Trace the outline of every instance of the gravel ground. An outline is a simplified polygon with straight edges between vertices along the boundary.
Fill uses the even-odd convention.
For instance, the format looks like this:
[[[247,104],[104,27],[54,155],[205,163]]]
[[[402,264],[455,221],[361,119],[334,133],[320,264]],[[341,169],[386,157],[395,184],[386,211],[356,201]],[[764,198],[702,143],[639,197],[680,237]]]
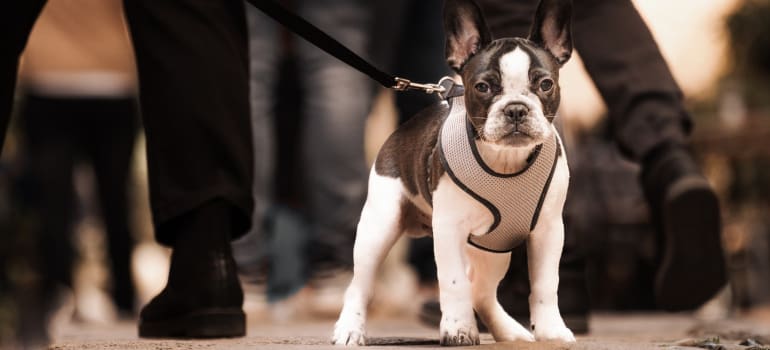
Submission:
[[[751,322],[744,320],[729,320],[712,323],[702,323],[687,315],[655,314],[611,315],[593,315],[591,320],[592,334],[579,337],[577,343],[571,344],[545,342],[535,343],[495,343],[488,334],[483,334],[480,349],[635,349],[671,349],[702,348],[731,350],[735,349],[770,350],[770,323]],[[328,340],[333,326],[333,320],[291,323],[279,325],[250,319],[248,335],[243,338],[194,341],[166,340],[144,340],[136,338],[136,325],[129,322],[108,326],[94,326],[72,325],[65,328],[60,339],[51,349],[258,349],[339,349],[330,345]],[[438,332],[409,319],[377,319],[369,322],[370,349],[387,349],[391,350],[411,348],[438,349]],[[753,348],[737,345],[749,337],[767,345]]]

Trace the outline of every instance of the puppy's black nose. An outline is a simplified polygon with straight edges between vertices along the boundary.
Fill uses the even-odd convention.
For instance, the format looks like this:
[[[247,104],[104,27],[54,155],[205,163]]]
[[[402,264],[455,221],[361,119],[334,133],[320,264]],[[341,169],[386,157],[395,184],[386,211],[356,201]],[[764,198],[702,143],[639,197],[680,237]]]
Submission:
[[[529,111],[528,107],[526,105],[519,103],[513,103],[506,106],[503,111],[506,117],[510,120],[514,122],[522,122],[524,118],[528,115]]]

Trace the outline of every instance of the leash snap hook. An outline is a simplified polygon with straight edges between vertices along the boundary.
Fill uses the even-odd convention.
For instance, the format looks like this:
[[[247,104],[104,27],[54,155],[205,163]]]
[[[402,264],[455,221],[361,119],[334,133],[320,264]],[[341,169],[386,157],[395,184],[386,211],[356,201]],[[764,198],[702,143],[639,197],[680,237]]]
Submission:
[[[395,79],[396,83],[392,88],[393,89],[397,91],[406,91],[412,83],[410,80],[398,77],[393,78]]]
[[[416,90],[420,90],[428,94],[439,93],[443,93],[447,90],[445,87],[438,84],[431,84],[415,83],[405,78],[395,77],[396,84],[391,88],[397,91]]]

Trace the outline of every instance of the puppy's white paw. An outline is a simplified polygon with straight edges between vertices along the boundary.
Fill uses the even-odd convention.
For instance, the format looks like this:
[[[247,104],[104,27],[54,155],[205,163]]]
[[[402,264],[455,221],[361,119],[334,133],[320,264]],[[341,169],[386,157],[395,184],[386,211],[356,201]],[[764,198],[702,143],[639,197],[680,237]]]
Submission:
[[[554,327],[548,328],[544,327],[535,329],[534,335],[538,341],[547,340],[551,340],[567,342],[576,342],[575,338],[572,332],[565,326],[558,327]]]
[[[474,317],[456,318],[449,316],[447,317],[442,317],[440,329],[441,334],[440,343],[443,346],[461,346],[476,345],[480,344],[479,334],[475,318]]]
[[[553,341],[574,342],[576,341],[572,331],[567,328],[559,314],[557,312],[555,316],[532,318],[532,329],[535,337],[538,341],[549,340]]]
[[[332,344],[336,345],[351,346],[362,346],[366,345],[365,329],[363,322],[358,321],[358,322],[350,320],[343,320],[341,317],[335,325],[334,335],[331,340]]]

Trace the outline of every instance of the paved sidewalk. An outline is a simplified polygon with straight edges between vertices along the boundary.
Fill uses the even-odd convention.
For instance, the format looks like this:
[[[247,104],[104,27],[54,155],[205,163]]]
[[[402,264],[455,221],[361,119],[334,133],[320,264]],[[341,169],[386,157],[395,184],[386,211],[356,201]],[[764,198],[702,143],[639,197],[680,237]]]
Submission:
[[[684,349],[701,341],[718,336],[720,345],[726,350],[750,348],[736,345],[747,338],[759,340],[770,346],[770,324],[732,320],[704,325],[688,315],[647,314],[643,315],[594,315],[591,320],[592,334],[579,338],[576,344],[550,343],[495,343],[488,334],[482,334],[482,344],[478,349],[663,349]],[[248,336],[243,338],[194,341],[166,340],[145,340],[136,338],[136,327],[134,323],[126,323],[110,326],[82,326],[73,325],[64,330],[60,341],[53,345],[51,349],[208,349],[340,349],[328,344],[334,321],[301,322],[279,325],[256,321],[250,322]],[[404,319],[378,319],[370,321],[368,332],[372,345],[368,349],[385,349],[392,350],[412,348],[427,349],[438,349],[438,331],[420,325],[416,320]],[[711,349],[718,349],[714,343]]]

